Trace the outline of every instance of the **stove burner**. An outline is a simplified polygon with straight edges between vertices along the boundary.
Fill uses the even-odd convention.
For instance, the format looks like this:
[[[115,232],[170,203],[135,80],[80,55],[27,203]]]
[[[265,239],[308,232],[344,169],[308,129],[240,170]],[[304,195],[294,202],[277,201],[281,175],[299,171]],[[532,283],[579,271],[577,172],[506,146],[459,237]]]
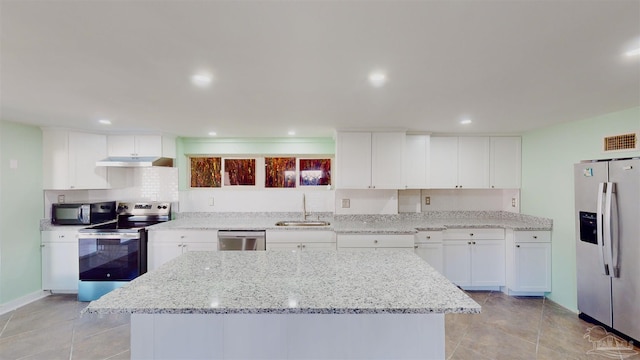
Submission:
[[[82,233],[113,233],[136,232],[142,230],[149,226],[168,221],[170,220],[170,203],[164,202],[148,202],[142,203],[120,202],[117,207],[118,216],[116,221],[96,225],[79,230]]]

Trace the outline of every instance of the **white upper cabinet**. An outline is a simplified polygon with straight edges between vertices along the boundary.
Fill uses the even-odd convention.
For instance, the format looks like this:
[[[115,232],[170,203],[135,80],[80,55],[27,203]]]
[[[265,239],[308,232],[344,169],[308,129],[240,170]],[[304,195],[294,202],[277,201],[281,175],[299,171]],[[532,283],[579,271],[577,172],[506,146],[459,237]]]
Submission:
[[[429,172],[430,188],[443,189],[449,188],[476,189],[494,188],[499,189],[520,189],[521,159],[521,142],[520,137],[430,137],[430,168]]]
[[[397,132],[380,132],[378,133],[372,133],[372,187],[380,189],[397,189],[404,188],[404,184],[405,134]]]
[[[490,139],[487,137],[431,137],[430,162],[431,166],[430,173],[430,188],[467,188],[474,189],[489,188],[489,173]]]
[[[489,172],[490,148],[490,138],[486,137],[459,137],[458,142],[458,184],[459,188],[473,188],[478,189],[489,188],[490,177]]]
[[[404,166],[405,134],[400,132],[339,132],[337,136],[336,151],[337,175],[336,188],[349,189],[397,189],[404,188]]]
[[[103,167],[96,167],[95,163],[107,157],[107,148],[106,135],[76,132],[57,129],[43,129],[43,181],[44,189],[56,189],[60,190],[73,189],[105,189],[110,187],[107,175],[107,169]]]
[[[166,157],[175,158],[175,144],[173,139],[157,135],[108,135],[108,155],[111,157],[127,157],[131,156],[144,157]]]
[[[458,188],[458,137],[431,137],[430,142],[430,167],[429,176],[431,188]]]
[[[521,187],[521,137],[491,137],[490,174],[490,188],[517,189]]]
[[[429,154],[430,150],[430,135],[407,135],[405,139],[405,144],[406,148],[405,153],[406,158],[405,163],[405,180],[407,189],[425,189],[429,188],[430,158]]]
[[[337,175],[336,184],[336,188],[352,188],[356,189],[371,188],[371,133],[367,132],[347,132],[347,133],[337,133],[336,152]]]

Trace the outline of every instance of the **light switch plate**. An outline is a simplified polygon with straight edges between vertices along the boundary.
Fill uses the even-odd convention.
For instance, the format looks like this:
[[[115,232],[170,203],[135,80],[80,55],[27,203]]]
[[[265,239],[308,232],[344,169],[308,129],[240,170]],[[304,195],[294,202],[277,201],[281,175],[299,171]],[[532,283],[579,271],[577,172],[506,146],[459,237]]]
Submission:
[[[209,206],[214,206],[214,197],[210,197],[209,202]]]
[[[58,198],[58,203],[65,203],[65,195],[58,195],[57,200]]]
[[[350,199],[343,199],[341,200],[342,202],[342,208],[350,208]]]
[[[512,198],[512,202],[511,203],[512,207],[514,207],[514,209],[517,205],[517,201],[516,198]]]

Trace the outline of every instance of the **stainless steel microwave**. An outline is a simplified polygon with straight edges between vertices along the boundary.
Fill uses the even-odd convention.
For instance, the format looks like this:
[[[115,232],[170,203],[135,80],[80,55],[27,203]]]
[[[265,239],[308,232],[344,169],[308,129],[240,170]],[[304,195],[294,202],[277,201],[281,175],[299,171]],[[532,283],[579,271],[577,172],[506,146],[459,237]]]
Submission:
[[[58,203],[52,204],[51,223],[57,225],[84,225],[101,223],[116,219],[117,215],[116,210],[116,201],[103,201],[101,202],[64,203]]]

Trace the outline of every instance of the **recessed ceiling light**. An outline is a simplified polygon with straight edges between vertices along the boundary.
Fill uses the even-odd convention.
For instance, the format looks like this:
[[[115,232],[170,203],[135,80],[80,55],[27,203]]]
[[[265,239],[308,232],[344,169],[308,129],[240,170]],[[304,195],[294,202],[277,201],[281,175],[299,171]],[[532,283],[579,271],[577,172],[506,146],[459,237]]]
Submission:
[[[210,136],[215,136],[218,134],[214,131],[212,131],[207,134]]]
[[[386,74],[380,71],[376,71],[369,74],[369,83],[375,87],[380,87],[386,83],[387,79]]]
[[[110,120],[106,119],[102,119],[98,120],[99,123],[105,125],[110,125],[112,124]]]
[[[200,87],[206,87],[210,85],[212,81],[212,75],[208,73],[197,73],[199,74],[194,74],[191,78],[193,84]]]
[[[295,131],[288,131],[288,135],[292,136],[296,134]]]
[[[636,56],[640,55],[640,48],[639,48],[628,51],[624,54],[629,57]]]
[[[472,120],[470,119],[464,119],[460,121],[460,124],[465,125],[471,124],[472,122]]]

